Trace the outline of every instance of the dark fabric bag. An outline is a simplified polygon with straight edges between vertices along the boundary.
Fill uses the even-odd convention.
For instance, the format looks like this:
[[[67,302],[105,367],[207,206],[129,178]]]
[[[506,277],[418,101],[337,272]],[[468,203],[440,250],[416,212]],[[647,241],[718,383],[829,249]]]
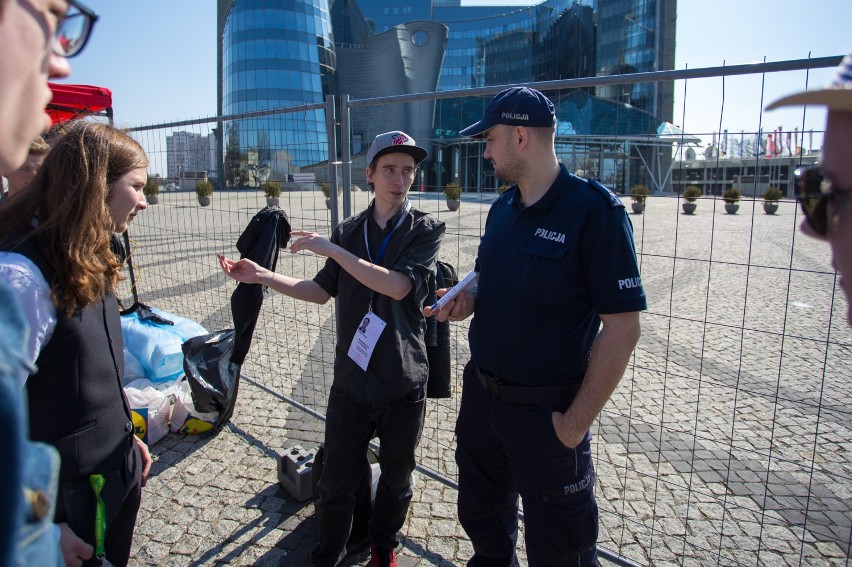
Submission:
[[[286,247],[290,237],[291,227],[286,213],[277,206],[267,206],[258,212],[251,220],[235,245],[243,258],[247,258],[270,270],[275,271],[280,249]],[[263,300],[263,285],[240,283],[231,296],[231,308],[235,331],[234,345],[231,354],[231,362],[242,364],[249,350],[254,330]]]
[[[450,325],[448,321],[439,322],[433,317],[429,317],[427,321],[425,338],[429,368],[429,372],[427,388],[427,398],[448,398],[452,396],[450,358]],[[439,260],[436,264],[436,270],[429,282],[429,292],[425,301],[427,305],[433,305],[437,300],[437,289],[452,287],[458,283],[458,278],[456,270],[451,264]]]

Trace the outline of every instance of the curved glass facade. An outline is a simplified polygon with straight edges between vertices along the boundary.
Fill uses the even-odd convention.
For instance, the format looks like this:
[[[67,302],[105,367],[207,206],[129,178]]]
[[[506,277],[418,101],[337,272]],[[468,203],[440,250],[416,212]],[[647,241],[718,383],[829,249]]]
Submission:
[[[676,0],[545,0],[533,6],[463,6],[455,0],[218,0],[220,41],[220,113],[231,114],[323,102],[327,94],[347,94],[360,98],[434,90],[432,79],[437,78],[437,90],[446,90],[673,69]],[[228,122],[218,134],[223,151],[220,157],[225,186],[254,186],[327,160],[327,139],[324,110]],[[663,121],[671,122],[673,83],[663,82],[583,88],[582,93],[552,92],[554,98],[580,96],[591,106],[593,95],[632,107]],[[432,116],[432,140],[451,139],[462,125],[457,100],[439,100],[435,111],[419,111],[417,117]],[[601,119],[599,124],[582,124],[564,115],[560,119],[588,135],[619,136],[629,132],[642,113],[605,121],[604,105],[584,119]],[[356,143],[368,141],[376,127],[375,121],[353,112],[351,125]],[[433,45],[422,26],[428,21],[446,30],[445,43]],[[427,131],[399,117],[394,118],[398,125]],[[430,57],[414,64],[413,56],[428,53]],[[431,52],[438,45],[444,60]],[[337,58],[346,65],[337,70]]]
[[[406,21],[423,18],[443,23],[449,27],[449,38],[441,73],[439,90],[452,90],[502,84],[521,83],[672,69],[674,64],[674,29],[676,0],[547,0],[532,6],[462,6],[455,1],[406,0],[390,3],[385,0],[356,0],[363,14],[374,23],[376,31],[380,32]],[[670,83],[649,84],[598,88],[596,95],[627,103],[671,122],[672,91]]]
[[[333,92],[335,61],[329,12],[327,0],[219,0],[221,55],[221,110],[225,115],[322,102]],[[327,139],[324,111],[312,111],[236,121],[226,124],[224,132],[225,182],[227,186],[247,185],[253,186],[269,179],[277,180],[299,167],[324,161],[327,155]]]
[[[385,0],[356,0],[363,14],[373,23],[377,34],[401,23],[420,19],[441,22],[449,27],[449,38],[441,73],[439,90],[451,90],[517,82],[559,79],[594,75],[594,44],[593,0],[549,0],[533,6],[462,6],[456,1],[404,0],[390,4]]]
[[[674,30],[664,24],[674,11],[670,3],[663,0],[600,0],[598,10],[598,30],[596,50],[596,75],[600,76],[653,71],[673,68],[674,59]],[[668,82],[659,84],[649,83],[598,88],[598,95],[630,104],[653,113],[668,121],[672,120],[671,111],[672,84]]]

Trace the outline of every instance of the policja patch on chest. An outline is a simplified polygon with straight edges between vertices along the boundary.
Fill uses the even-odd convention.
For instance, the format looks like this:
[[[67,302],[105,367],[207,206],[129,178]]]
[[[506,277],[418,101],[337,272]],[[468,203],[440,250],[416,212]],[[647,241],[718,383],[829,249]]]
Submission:
[[[566,238],[564,233],[553,231],[548,230],[543,228],[537,228],[534,234],[534,236],[548,240],[561,243],[565,243]]]

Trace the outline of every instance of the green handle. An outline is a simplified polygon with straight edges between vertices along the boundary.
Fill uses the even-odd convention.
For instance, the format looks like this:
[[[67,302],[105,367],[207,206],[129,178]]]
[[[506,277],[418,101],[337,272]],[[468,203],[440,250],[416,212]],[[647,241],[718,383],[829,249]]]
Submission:
[[[94,474],[89,477],[91,487],[96,496],[95,534],[96,541],[95,550],[96,557],[104,557],[104,542],[106,529],[105,512],[105,505],[101,496],[101,491],[105,484],[104,476],[100,474]]]

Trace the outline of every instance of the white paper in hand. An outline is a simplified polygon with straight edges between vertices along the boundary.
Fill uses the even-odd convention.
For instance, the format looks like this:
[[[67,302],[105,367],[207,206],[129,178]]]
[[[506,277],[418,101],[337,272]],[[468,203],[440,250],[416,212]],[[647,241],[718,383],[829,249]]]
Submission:
[[[474,271],[470,271],[460,282],[450,289],[433,305],[431,307],[432,312],[442,309],[447,303],[455,298],[461,291],[465,291],[478,281],[478,273]]]

